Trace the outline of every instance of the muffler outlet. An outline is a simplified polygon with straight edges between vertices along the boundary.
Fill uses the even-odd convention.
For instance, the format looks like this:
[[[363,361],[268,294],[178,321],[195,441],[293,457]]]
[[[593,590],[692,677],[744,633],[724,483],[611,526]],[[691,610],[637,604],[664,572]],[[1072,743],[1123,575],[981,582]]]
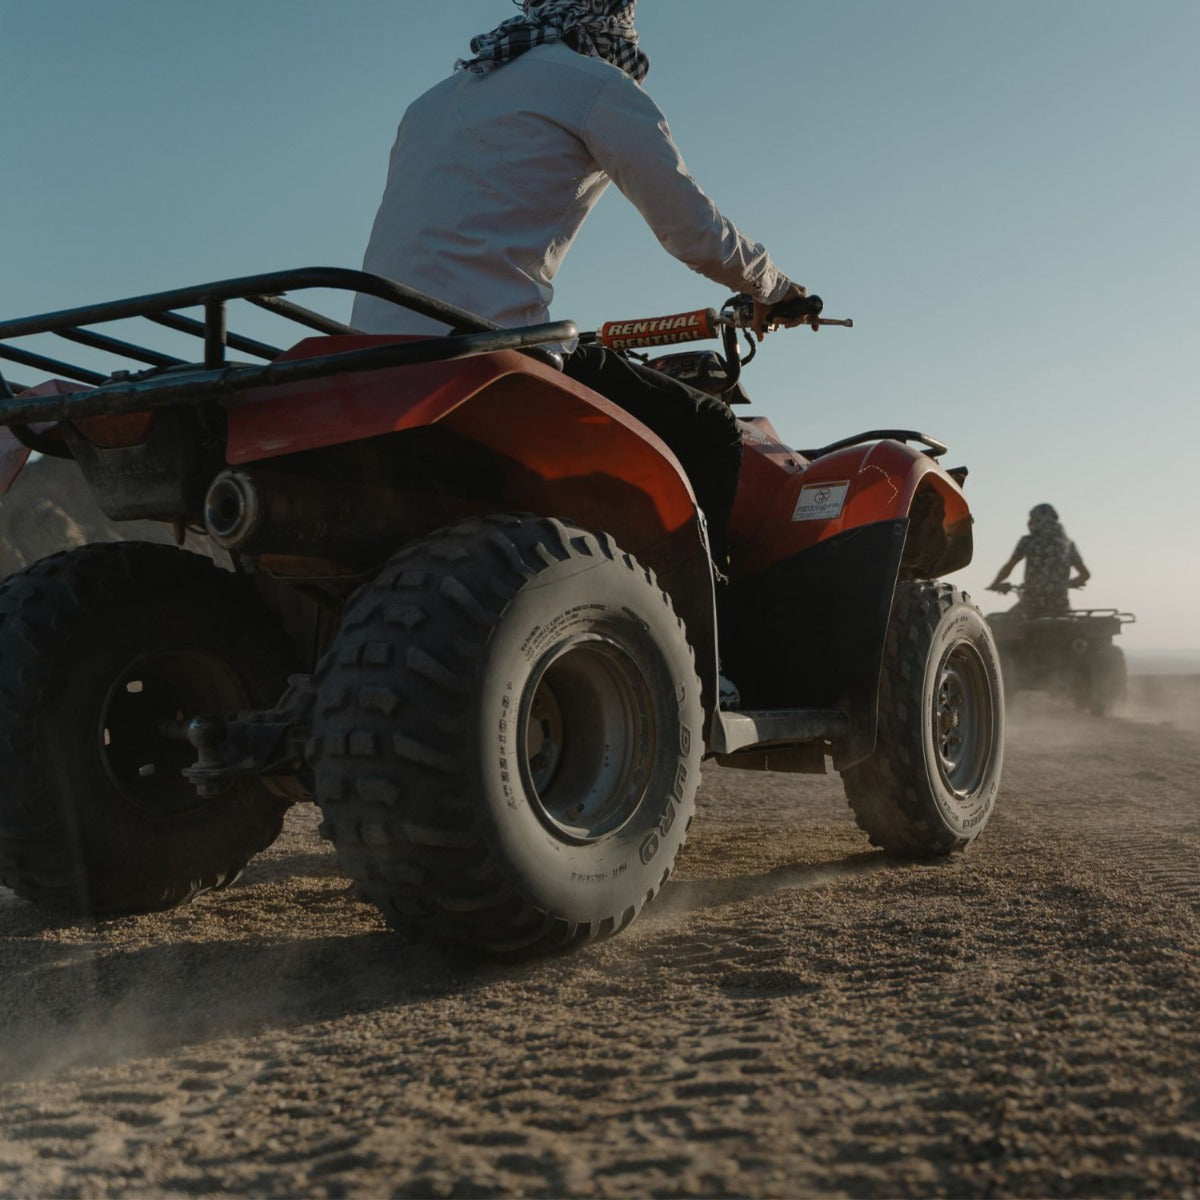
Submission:
[[[252,538],[261,516],[259,497],[252,478],[246,473],[237,471],[226,471],[218,475],[209,488],[204,505],[204,521],[209,535],[216,544],[227,550],[239,549],[248,539]]]
[[[441,502],[386,486],[267,472],[227,469],[215,477],[204,500],[204,524],[214,544],[230,552],[319,558],[356,567],[383,559],[406,541],[438,526],[452,516]]]

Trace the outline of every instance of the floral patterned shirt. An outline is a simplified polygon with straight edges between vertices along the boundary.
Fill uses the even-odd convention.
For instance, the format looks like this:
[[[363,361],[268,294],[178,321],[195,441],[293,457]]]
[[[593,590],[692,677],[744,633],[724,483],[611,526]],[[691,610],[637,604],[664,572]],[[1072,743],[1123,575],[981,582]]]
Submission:
[[[1055,522],[1055,527],[1037,530],[1021,538],[1014,553],[1015,558],[1025,560],[1023,588],[1020,606],[1026,616],[1058,615],[1069,612],[1068,583],[1072,566],[1082,570],[1083,564],[1075,545]]]

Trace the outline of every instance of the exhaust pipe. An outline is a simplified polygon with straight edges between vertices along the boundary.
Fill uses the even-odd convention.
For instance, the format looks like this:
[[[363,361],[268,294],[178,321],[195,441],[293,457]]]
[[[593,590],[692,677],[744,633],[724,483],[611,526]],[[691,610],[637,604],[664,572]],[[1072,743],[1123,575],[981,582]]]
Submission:
[[[358,566],[382,559],[404,542],[448,520],[436,512],[434,504],[389,488],[281,474],[228,469],[218,474],[210,485],[204,502],[204,523],[213,543],[227,551],[244,554],[259,553],[316,557]]]
[[[252,536],[261,519],[261,509],[256,488],[247,473],[225,470],[214,479],[206,495],[204,506],[204,521],[208,534],[216,544],[227,550],[241,549],[245,541]]]

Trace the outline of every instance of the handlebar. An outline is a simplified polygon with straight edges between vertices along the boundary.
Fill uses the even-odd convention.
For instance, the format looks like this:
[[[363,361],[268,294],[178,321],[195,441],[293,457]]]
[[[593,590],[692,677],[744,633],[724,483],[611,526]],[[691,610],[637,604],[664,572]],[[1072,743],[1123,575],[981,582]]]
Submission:
[[[606,322],[590,337],[610,349],[621,351],[707,339],[716,336],[722,322],[715,310],[708,309],[639,320]],[[581,335],[581,341],[590,340],[588,335]]]
[[[639,320],[606,322],[596,333],[581,335],[581,341],[597,341],[610,349],[621,351],[675,344],[721,336],[727,340],[730,333],[753,328],[755,301],[748,294],[738,294],[726,301],[719,313],[711,308]],[[819,296],[811,295],[780,302],[769,310],[767,324],[804,323],[815,331],[825,324],[853,328],[851,319],[831,319],[820,317],[824,303]]]
[[[1017,593],[1019,596],[1023,591],[1023,585],[1009,582],[1010,581],[1001,581],[1000,583],[987,585],[987,590],[993,591],[1002,594]],[[1082,580],[1077,581],[1073,579],[1068,582],[1067,586],[1071,589],[1084,587],[1086,581]]]

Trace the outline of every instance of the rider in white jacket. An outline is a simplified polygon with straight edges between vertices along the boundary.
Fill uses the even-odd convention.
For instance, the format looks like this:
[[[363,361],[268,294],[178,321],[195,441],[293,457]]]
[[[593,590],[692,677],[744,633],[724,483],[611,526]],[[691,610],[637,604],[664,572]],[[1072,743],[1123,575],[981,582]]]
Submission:
[[[548,321],[554,277],[592,207],[611,182],[635,205],[668,252],[714,282],[757,299],[760,336],[767,306],[805,293],[773,264],[764,247],[748,239],[720,212],[687,170],[662,113],[640,86],[649,66],[632,24],[637,0],[524,0],[522,13],[470,42],[474,58],[459,62],[454,73],[413,102],[403,117],[391,155],[387,184],[365,255],[363,269],[396,280],[508,327]],[[565,371],[630,411],[662,437],[680,459],[706,515],[717,562],[723,561],[722,534],[734,499],[741,454],[740,436],[731,412],[722,402],[595,346],[583,346],[567,357]],[[372,296],[357,296],[351,324],[365,332],[418,334],[445,332],[437,323]]]

